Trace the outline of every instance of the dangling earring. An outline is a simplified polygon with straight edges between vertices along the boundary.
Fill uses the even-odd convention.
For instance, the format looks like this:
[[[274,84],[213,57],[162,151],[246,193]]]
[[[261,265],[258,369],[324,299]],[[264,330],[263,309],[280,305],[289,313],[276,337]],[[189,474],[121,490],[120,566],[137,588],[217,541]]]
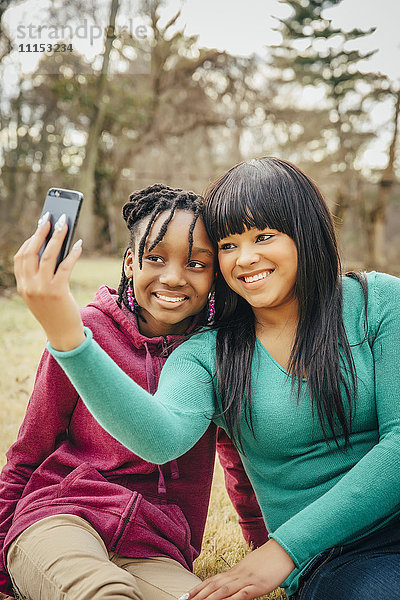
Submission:
[[[214,318],[215,312],[215,294],[214,292],[210,292],[208,300],[208,317],[207,319],[208,323],[212,322]]]
[[[128,302],[130,309],[134,314],[135,311],[135,304],[138,305],[134,296],[133,285],[133,278],[132,278],[130,279],[129,279],[127,292]]]

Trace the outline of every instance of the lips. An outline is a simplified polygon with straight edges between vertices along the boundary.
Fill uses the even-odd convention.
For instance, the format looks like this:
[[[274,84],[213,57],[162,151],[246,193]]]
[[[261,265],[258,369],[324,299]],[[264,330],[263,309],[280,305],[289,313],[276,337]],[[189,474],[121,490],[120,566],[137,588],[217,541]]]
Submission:
[[[244,274],[238,277],[240,280],[245,282],[246,283],[253,283],[265,279],[271,275],[273,273],[274,269],[267,269],[267,270],[256,272],[258,273]]]
[[[188,299],[188,296],[184,295],[177,296],[159,292],[154,292],[154,296],[158,299],[172,304],[182,302]]]

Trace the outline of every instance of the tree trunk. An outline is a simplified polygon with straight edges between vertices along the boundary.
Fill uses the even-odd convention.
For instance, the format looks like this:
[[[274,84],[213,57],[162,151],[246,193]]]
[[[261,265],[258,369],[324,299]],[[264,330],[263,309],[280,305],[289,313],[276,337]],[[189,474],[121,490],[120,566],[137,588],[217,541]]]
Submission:
[[[395,176],[394,171],[394,163],[396,155],[396,148],[398,136],[398,124],[400,109],[400,89],[396,95],[396,102],[394,116],[394,125],[393,136],[389,150],[388,164],[382,175],[379,185],[379,189],[376,203],[367,215],[366,229],[368,236],[368,248],[367,259],[369,268],[379,269],[383,270],[387,262],[385,247],[386,213]]]
[[[121,210],[120,206],[117,207],[111,200],[106,203],[107,219],[108,229],[110,242],[111,252],[117,253],[119,245],[119,232],[118,223],[120,218]],[[108,181],[106,184],[106,197],[111,199],[111,186]]]
[[[350,205],[349,200],[349,194],[344,189],[341,185],[337,190],[336,194],[335,203],[332,208],[332,212],[335,228],[339,235],[342,228],[345,216],[348,210]]]
[[[104,95],[107,79],[110,55],[113,41],[115,38],[115,22],[117,13],[119,6],[119,0],[112,0],[110,11],[109,22],[101,71],[97,81],[97,91],[96,93],[97,101],[94,105],[88,135],[85,151],[85,157],[81,172],[80,185],[80,190],[84,195],[84,200],[81,211],[79,225],[79,231],[81,236],[84,240],[85,246],[89,251],[94,249],[97,236],[95,214],[95,169],[97,161],[98,151],[98,145],[103,126],[105,109]]]

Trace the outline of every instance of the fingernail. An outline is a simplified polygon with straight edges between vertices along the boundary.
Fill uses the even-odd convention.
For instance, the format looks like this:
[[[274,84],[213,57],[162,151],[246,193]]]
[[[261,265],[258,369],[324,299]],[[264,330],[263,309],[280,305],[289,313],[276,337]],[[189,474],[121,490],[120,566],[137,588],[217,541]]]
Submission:
[[[83,241],[84,240],[80,239],[79,240],[75,242],[72,248],[72,251],[75,251],[79,249],[80,248],[81,248]]]
[[[64,228],[66,221],[66,215],[64,212],[57,221],[54,227],[55,229],[55,231],[60,231]]]
[[[189,593],[186,593],[182,595],[178,600],[188,600],[189,598]]]
[[[43,227],[45,223],[49,220],[50,213],[48,210],[45,214],[40,217],[37,224],[39,229],[40,228]]]

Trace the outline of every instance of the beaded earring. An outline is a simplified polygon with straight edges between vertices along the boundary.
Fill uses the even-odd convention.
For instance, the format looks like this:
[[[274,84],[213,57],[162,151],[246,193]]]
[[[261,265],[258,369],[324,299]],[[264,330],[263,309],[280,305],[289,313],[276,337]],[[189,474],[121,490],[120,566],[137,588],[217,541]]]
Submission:
[[[215,312],[215,293],[213,292],[209,294],[208,303],[208,320],[207,318],[208,323],[212,322],[214,318]]]
[[[132,277],[129,281],[127,292],[128,302],[131,311],[135,313],[135,305],[138,305],[134,296],[133,285],[133,281]]]

